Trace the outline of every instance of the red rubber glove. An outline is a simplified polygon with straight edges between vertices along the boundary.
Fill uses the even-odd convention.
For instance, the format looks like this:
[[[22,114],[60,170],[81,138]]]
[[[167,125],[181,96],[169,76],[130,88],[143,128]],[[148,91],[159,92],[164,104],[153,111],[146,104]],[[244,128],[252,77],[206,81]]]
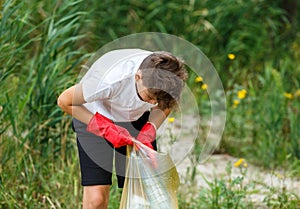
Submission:
[[[95,114],[90,121],[87,127],[87,131],[88,131],[96,135],[104,138],[108,141],[116,148],[127,145],[133,145],[133,143],[131,139],[132,137],[128,131],[128,130],[124,128],[114,124],[110,119],[96,112]]]
[[[153,147],[151,143],[152,142],[155,140],[156,134],[156,128],[154,124],[149,122],[147,122],[143,127],[138,135],[136,139],[145,145],[152,149],[153,149]]]

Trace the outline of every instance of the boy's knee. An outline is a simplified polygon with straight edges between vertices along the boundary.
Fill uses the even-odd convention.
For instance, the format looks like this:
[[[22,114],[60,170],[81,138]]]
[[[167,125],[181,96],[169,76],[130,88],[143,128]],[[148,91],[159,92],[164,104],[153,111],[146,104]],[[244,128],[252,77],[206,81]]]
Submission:
[[[108,205],[109,197],[109,187],[103,187],[105,188],[97,187],[90,187],[84,189],[83,202],[83,209],[107,209]]]
[[[109,201],[105,198],[101,197],[92,197],[94,198],[90,198],[87,203],[89,209],[100,209],[100,208],[102,209],[107,208],[108,202]]]
[[[84,205],[83,209],[106,209],[108,205],[108,198],[107,198],[103,196],[96,196],[92,195],[94,196],[89,197],[84,201]]]

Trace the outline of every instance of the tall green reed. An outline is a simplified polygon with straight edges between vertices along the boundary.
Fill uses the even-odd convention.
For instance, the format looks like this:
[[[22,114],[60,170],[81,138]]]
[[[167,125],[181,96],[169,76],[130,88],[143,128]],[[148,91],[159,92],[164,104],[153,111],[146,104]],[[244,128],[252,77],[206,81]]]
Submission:
[[[77,74],[80,70],[80,63],[86,58],[85,51],[79,44],[85,36],[82,32],[85,12],[81,10],[83,2],[79,1],[36,2],[16,1],[8,0],[3,3],[0,30],[1,36],[0,40],[1,56],[0,87],[1,91],[0,104],[4,107],[0,115],[1,119],[0,154],[1,159],[0,176],[0,206],[6,208],[47,208],[51,207],[62,208],[70,207],[74,208],[79,207],[81,198],[78,176],[78,167],[74,143],[74,137],[70,137],[70,118],[63,114],[56,105],[58,94],[75,82]]]
[[[10,22],[13,17],[7,18],[7,28],[2,28],[4,33],[11,32],[17,35],[9,37],[9,42],[16,42],[16,50],[13,44],[8,50],[19,52],[23,50],[23,54],[17,56],[13,53],[7,54],[3,61],[4,69],[10,69],[9,73],[14,85],[18,87],[19,91],[15,92],[9,91],[11,82],[7,81],[6,86],[2,86],[5,97],[1,103],[14,104],[12,108],[4,106],[4,114],[10,115],[10,123],[14,128],[14,135],[21,137],[26,141],[28,139],[33,143],[38,143],[49,140],[53,137],[60,141],[60,133],[57,126],[62,119],[62,115],[60,111],[56,106],[56,100],[58,93],[72,84],[76,78],[76,73],[80,70],[79,65],[85,57],[83,52],[77,44],[85,36],[80,33],[85,13],[86,12],[80,11],[82,1],[66,1],[53,3],[53,9],[45,12],[43,3],[38,4],[31,8],[24,2],[22,9],[29,8],[28,10],[18,11],[19,15],[23,12],[22,19],[14,22],[20,22],[19,31],[10,30]],[[16,9],[6,12],[12,15]],[[40,12],[29,15],[34,10],[38,10]],[[22,4],[14,7],[21,9]],[[79,70],[74,71],[75,65]],[[12,66],[8,61],[12,60]],[[4,72],[4,76],[8,73]]]

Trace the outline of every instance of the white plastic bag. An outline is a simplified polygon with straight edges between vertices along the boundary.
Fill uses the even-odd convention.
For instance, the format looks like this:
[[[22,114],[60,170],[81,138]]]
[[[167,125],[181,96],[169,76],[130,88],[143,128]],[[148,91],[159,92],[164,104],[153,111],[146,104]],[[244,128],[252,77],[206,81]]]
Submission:
[[[132,148],[128,146],[128,154],[126,172],[126,176],[120,205],[120,209],[178,209],[178,203],[176,195],[176,192],[179,185],[179,177],[175,166],[172,160],[168,154],[159,153],[151,149],[139,142],[135,140],[135,144]]]

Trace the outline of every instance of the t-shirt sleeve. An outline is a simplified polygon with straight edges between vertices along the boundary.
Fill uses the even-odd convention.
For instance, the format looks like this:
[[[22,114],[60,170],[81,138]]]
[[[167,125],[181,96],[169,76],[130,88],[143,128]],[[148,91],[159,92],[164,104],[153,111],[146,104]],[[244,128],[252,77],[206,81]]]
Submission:
[[[102,82],[93,78],[89,78],[91,79],[85,80],[82,84],[82,88],[84,100],[87,102],[92,102],[98,100],[102,100],[110,98],[112,94],[112,90],[111,85],[106,83],[107,82]]]
[[[107,75],[111,67],[114,65],[115,61],[119,59],[120,57],[119,53],[117,53],[113,51],[114,52],[109,52],[105,54],[93,63],[88,71],[82,79],[80,83],[82,83],[82,88],[84,100],[87,102],[92,102],[97,100],[106,99],[110,97],[112,92],[111,85],[107,82]]]

